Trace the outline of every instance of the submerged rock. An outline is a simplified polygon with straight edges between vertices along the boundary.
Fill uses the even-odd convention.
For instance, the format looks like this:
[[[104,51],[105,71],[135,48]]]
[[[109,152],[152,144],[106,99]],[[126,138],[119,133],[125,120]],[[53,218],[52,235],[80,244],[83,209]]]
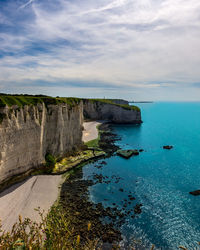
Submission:
[[[135,155],[139,155],[139,151],[137,150],[119,150],[117,151],[117,155],[118,155],[124,158],[128,159],[132,156]]]
[[[134,213],[137,214],[141,214],[142,213],[141,206],[142,208],[142,204],[136,204],[136,206],[134,208]]]
[[[135,150],[131,150],[133,151],[133,155],[139,155],[139,152],[136,148]]]
[[[172,149],[174,147],[170,145],[165,145],[167,146],[163,146],[163,149]]]
[[[188,193],[191,193],[189,194],[196,196],[200,195],[200,190],[196,190]]]

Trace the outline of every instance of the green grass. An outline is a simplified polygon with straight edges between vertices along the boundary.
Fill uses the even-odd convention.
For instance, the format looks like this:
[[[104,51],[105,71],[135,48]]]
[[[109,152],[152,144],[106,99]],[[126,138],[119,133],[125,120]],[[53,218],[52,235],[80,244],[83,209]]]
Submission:
[[[109,104],[121,107],[128,110],[135,110],[140,111],[140,109],[136,106],[131,106],[123,104],[117,104],[107,99],[89,99],[70,97],[54,97],[39,95],[14,95],[0,94],[0,107],[5,107],[6,105],[11,106],[16,105],[20,107],[26,105],[36,105],[39,103],[44,103],[45,105],[54,104],[66,103],[67,104],[71,107],[73,107],[80,103],[81,99],[84,102],[88,101],[92,102]]]
[[[87,149],[89,150],[80,151],[75,153],[75,154],[64,158],[55,164],[54,168],[53,168],[51,173],[55,174],[67,172],[79,166],[84,163],[96,158],[103,157],[105,157],[106,153],[104,151],[98,150],[93,150]]]
[[[66,104],[71,108],[77,106],[82,100],[84,104],[85,103],[89,101],[89,102],[96,103],[97,105],[106,104],[114,105],[128,110],[135,110],[139,112],[141,110],[136,106],[131,106],[123,104],[117,104],[107,99],[89,99],[70,97],[54,97],[39,95],[15,95],[1,94],[0,92],[0,107],[5,107],[6,105],[10,107],[14,105],[18,106],[19,108],[24,106],[27,105],[35,105],[44,103],[46,105],[44,106],[52,105],[56,105],[65,103]],[[6,115],[2,113],[0,113],[0,125],[6,116]],[[96,146],[98,142],[96,141],[90,143],[92,147],[93,143]]]
[[[124,108],[125,109],[129,110],[133,110],[140,111],[140,108],[136,106],[132,106],[124,104],[117,104],[112,101],[108,99],[83,99],[83,102],[89,101],[93,103],[98,103],[109,104]]]
[[[73,107],[80,103],[81,99],[77,98],[69,97],[68,98],[62,97],[56,97],[56,98],[48,96],[39,96],[21,95],[10,95],[0,94],[0,107],[5,107],[6,105],[11,106],[16,105],[20,107],[24,106],[25,105],[36,105],[40,103],[44,103],[46,105],[52,104],[57,105],[55,104],[65,103],[69,105],[71,107]]]
[[[38,95],[40,96],[22,95],[12,95],[0,94],[0,108],[3,107],[7,106],[11,107],[14,105],[18,106],[18,108],[22,107],[26,105],[31,105],[35,106],[35,105],[44,103],[46,107],[47,106],[50,105],[67,104],[69,107],[70,108],[77,106],[81,101],[81,99],[77,98],[69,97],[67,98],[63,97],[59,97],[53,98],[55,97],[46,96]],[[0,113],[0,125],[5,117],[6,119],[6,114],[2,113]]]
[[[96,127],[98,131],[98,137],[96,139],[83,143],[90,148],[94,148],[99,149],[99,144],[100,138],[102,131],[100,129],[100,125],[97,125]]]
[[[38,223],[27,218],[22,218],[19,214],[19,220],[13,226],[11,231],[7,232],[3,231],[2,226],[0,220],[0,249],[4,250],[11,249],[21,250],[26,249],[40,249],[44,250],[49,249],[57,249],[84,250],[96,249],[98,241],[97,240],[83,239],[77,234],[76,230],[72,226],[72,219],[64,210],[61,206],[56,204],[52,207],[50,211],[46,217],[44,216],[44,212],[37,209],[39,214],[41,218],[41,222]],[[89,234],[90,225],[86,223],[85,229]]]
[[[89,147],[94,148],[98,148],[99,146],[99,138],[92,140],[85,143],[85,145],[87,145]]]

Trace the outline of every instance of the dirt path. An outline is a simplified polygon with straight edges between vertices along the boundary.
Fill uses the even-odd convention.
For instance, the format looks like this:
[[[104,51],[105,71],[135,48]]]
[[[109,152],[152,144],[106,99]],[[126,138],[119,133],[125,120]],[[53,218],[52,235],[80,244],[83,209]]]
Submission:
[[[62,181],[62,176],[41,175],[37,176],[34,176],[23,182],[16,184],[11,187],[0,193],[0,219],[2,220],[3,230],[11,230],[12,226],[18,219],[19,213],[23,218],[28,217],[36,222],[40,221],[40,217],[34,209],[40,207],[43,211],[43,209],[47,212],[56,200],[59,192],[59,188],[58,188]]]

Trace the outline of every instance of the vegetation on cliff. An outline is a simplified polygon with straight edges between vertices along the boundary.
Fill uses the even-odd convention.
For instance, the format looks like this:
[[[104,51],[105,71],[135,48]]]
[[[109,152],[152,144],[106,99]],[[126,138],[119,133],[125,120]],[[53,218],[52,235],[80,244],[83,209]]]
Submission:
[[[80,103],[81,99],[77,98],[69,97],[68,98],[62,97],[56,97],[56,98],[48,96],[38,95],[33,96],[31,95],[12,95],[0,94],[0,107],[5,107],[6,105],[11,106],[16,105],[20,107],[24,106],[25,105],[36,105],[40,103],[44,103],[46,105],[50,105],[50,104],[54,105],[62,103],[65,103],[72,107]]]
[[[32,221],[28,218],[23,219],[19,215],[19,221],[15,224],[10,232],[3,232],[1,225],[0,226],[0,249],[77,249],[75,250],[84,249],[102,249],[103,242],[110,242],[114,249],[118,249],[117,243],[121,240],[120,232],[113,227],[112,223],[102,223],[103,216],[108,216],[112,218],[116,217],[110,209],[104,209],[102,205],[99,204],[95,205],[88,200],[88,187],[93,183],[90,181],[86,181],[82,179],[82,172],[81,168],[74,169],[75,166],[79,166],[84,161],[97,156],[105,156],[105,152],[97,150],[93,148],[89,149],[85,146],[83,152],[74,152],[74,156],[70,156],[58,161],[52,154],[46,154],[46,168],[55,173],[59,173],[71,169],[64,175],[68,180],[62,188],[59,201],[55,203],[46,217],[44,217],[42,211],[40,214],[41,218],[41,222],[39,223]],[[101,145],[103,136],[106,132],[104,127],[99,136],[100,145]],[[74,181],[74,177],[80,179],[80,181]],[[122,216],[117,209],[118,216]],[[66,198],[69,204],[66,204],[65,199]],[[103,160],[100,164],[104,164]]]
[[[72,107],[80,103],[81,99],[84,103],[88,101],[94,103],[100,103],[109,104],[121,107],[128,110],[135,110],[140,111],[140,109],[136,106],[131,106],[124,104],[118,104],[114,103],[111,99],[90,99],[70,97],[54,97],[42,95],[12,95],[4,94],[0,93],[0,107],[5,107],[6,105],[11,106],[16,105],[20,107],[26,105],[36,105],[39,103],[44,103],[45,105],[54,104],[54,105],[58,104],[65,103]]]
[[[82,100],[85,105],[88,102],[95,103],[98,108],[99,105],[99,107],[104,104],[114,105],[122,108],[128,110],[132,110],[140,112],[140,111],[139,107],[135,106],[130,106],[126,104],[118,104],[113,101],[110,99],[87,99],[83,98],[67,97],[53,97],[42,95],[13,95],[0,93],[0,108],[4,108],[7,104],[8,107],[17,106],[17,108],[22,107],[26,105],[35,105],[44,103],[46,105],[44,106],[53,105],[66,104],[68,105],[70,109],[78,105]],[[6,114],[2,112],[0,114],[0,124],[7,116],[7,114]],[[10,111],[13,112],[13,108],[10,108]]]
[[[100,103],[114,105],[125,109],[130,110],[140,111],[140,108],[136,106],[131,105],[133,106],[131,106],[126,104],[119,104],[115,103],[110,99],[83,99],[82,98],[83,102],[87,102],[88,101],[94,103]]]
[[[100,150],[95,150],[88,149],[90,150],[85,150],[76,152],[72,155],[64,158],[60,161],[55,164],[53,170],[52,168],[52,173],[54,173],[58,174],[63,173],[83,164],[88,163],[88,161],[96,159],[101,157],[105,157],[106,153],[104,151]]]
[[[60,205],[54,205],[51,209],[48,215],[45,218],[43,213],[38,208],[38,211],[41,217],[41,222],[39,223],[32,221],[28,218],[23,219],[20,215],[18,222],[14,224],[11,231],[7,232],[3,231],[2,226],[0,221],[0,249],[4,250],[9,249],[16,249],[20,250],[27,249],[68,249],[75,250],[84,249],[86,250],[95,249],[97,242],[96,240],[84,239],[84,242],[80,235],[76,234],[75,230],[72,225],[72,219],[64,210]],[[91,224],[89,221],[85,226],[84,230],[89,232],[91,228]]]

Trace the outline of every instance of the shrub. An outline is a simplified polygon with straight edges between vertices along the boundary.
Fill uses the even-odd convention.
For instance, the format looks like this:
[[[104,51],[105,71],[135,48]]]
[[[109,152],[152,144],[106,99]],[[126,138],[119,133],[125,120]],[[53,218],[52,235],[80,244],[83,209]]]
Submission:
[[[25,218],[24,221],[20,215],[18,221],[13,226],[11,231],[7,232],[3,231],[1,223],[0,224],[0,249],[4,250],[11,249],[16,249],[20,250],[25,249],[68,249],[75,250],[83,249],[87,250],[91,249],[95,249],[97,242],[88,240],[83,241],[79,235],[74,234],[74,229],[71,227],[70,218],[67,217],[64,211],[61,206],[53,206],[49,213],[45,218],[44,214],[44,210],[42,213],[39,208],[37,209],[40,215],[41,221],[39,223],[32,221],[28,218]],[[91,225],[86,225],[85,230],[90,230]]]
[[[56,160],[54,156],[48,153],[47,153],[45,157],[46,162],[44,172],[49,173],[51,173],[56,163]]]

